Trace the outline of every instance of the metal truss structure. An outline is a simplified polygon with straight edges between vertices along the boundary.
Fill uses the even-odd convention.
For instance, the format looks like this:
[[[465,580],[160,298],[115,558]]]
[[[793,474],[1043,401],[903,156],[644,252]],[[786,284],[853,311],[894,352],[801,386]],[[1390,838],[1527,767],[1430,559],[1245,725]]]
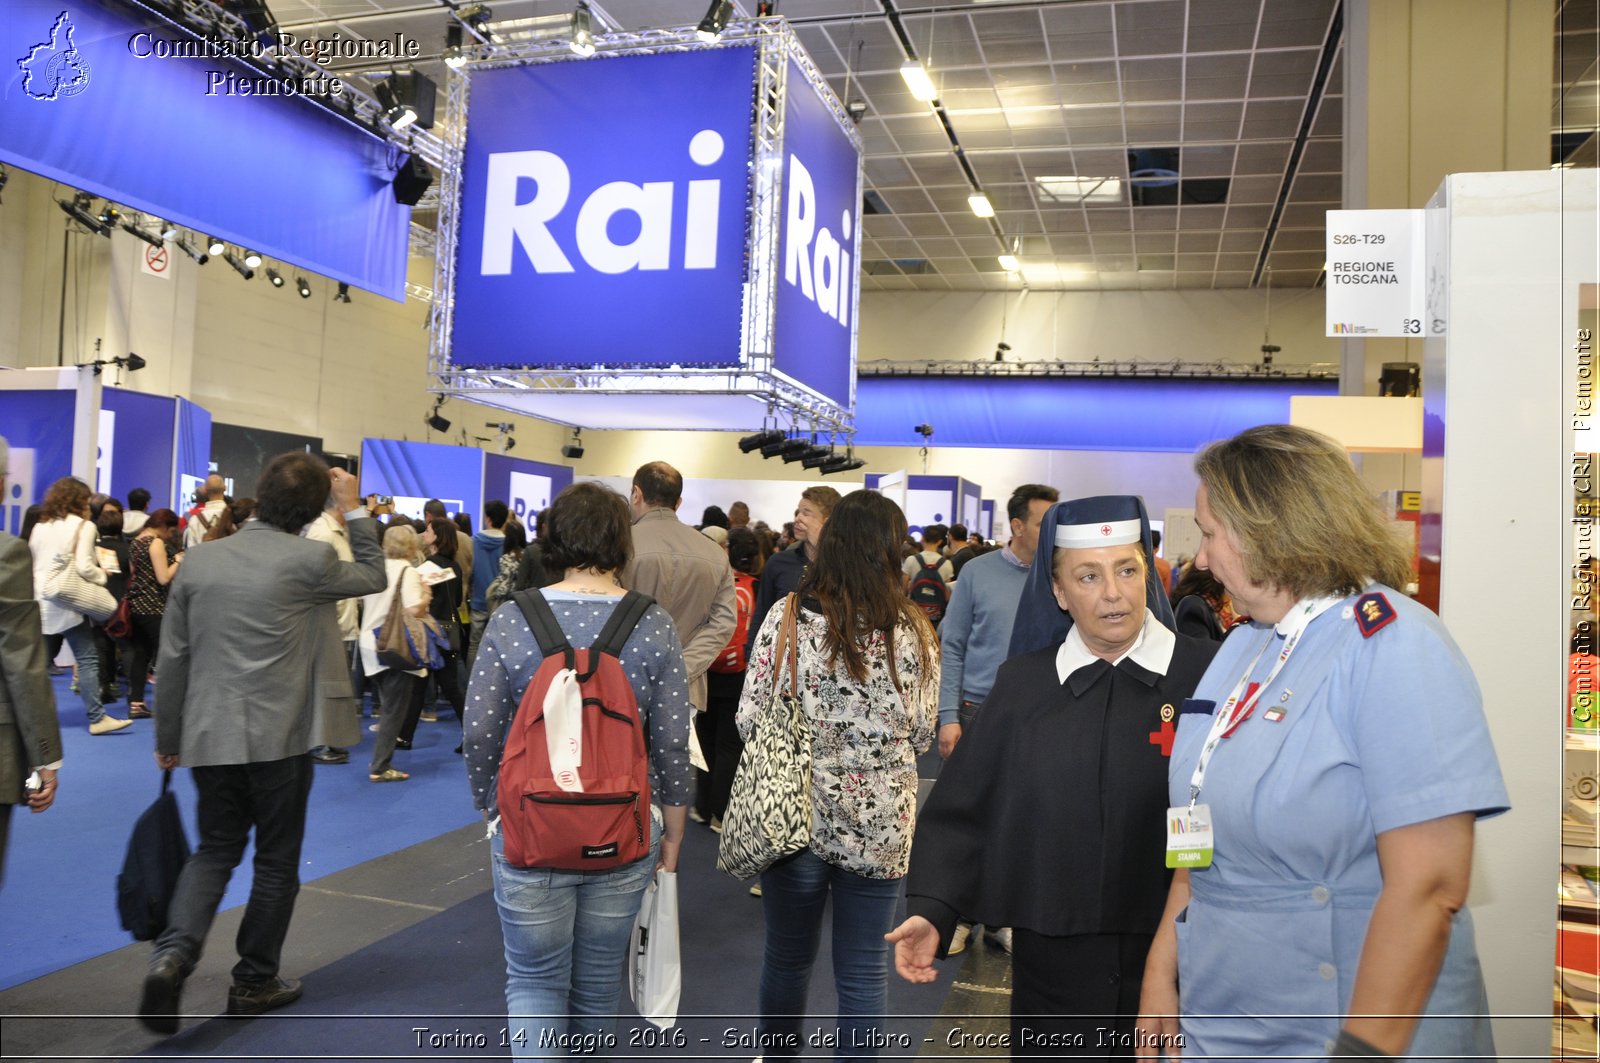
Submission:
[[[1336,381],[1341,377],[1336,363],[1319,363],[1282,367],[1252,363],[1199,362],[1133,360],[1121,361],[1024,361],[1018,362],[878,360],[858,365],[858,375],[872,377],[907,377],[912,376],[969,377],[1166,378],[1210,380]]]
[[[746,222],[747,273],[739,366],[709,368],[674,366],[624,369],[564,363],[539,348],[538,336],[527,337],[526,367],[466,368],[453,366],[450,355],[465,143],[472,72],[574,59],[565,38],[484,43],[464,50],[465,65],[451,72],[447,81],[444,156],[438,184],[438,224],[433,236],[435,272],[428,371],[438,382],[430,391],[579,427],[631,427],[741,429],[781,419],[816,432],[847,434],[853,422],[853,378],[850,402],[842,405],[776,371],[773,344],[779,270],[785,91],[816,91],[860,151],[860,140],[852,120],[783,19],[765,18],[730,22],[719,46],[756,46],[757,72],[752,136],[754,148]],[[719,396],[729,400],[716,409],[717,424],[597,423],[591,415],[601,397],[626,421],[624,409],[631,398],[692,395],[707,403]],[[705,49],[692,27],[612,33],[595,37],[597,56],[644,55]],[[803,72],[807,85],[787,86],[790,59]],[[549,400],[565,395],[576,401],[565,404]],[[661,404],[635,404],[641,412]],[[855,344],[856,315],[852,320],[852,351]]]

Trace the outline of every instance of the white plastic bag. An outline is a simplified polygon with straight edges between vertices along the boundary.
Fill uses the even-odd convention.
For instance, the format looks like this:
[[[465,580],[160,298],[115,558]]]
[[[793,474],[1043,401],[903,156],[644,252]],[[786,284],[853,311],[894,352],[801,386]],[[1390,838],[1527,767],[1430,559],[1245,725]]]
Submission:
[[[546,729],[547,750],[553,778],[560,789],[566,792],[584,792],[579,772],[582,761],[583,714],[581,689],[573,670],[562,668],[547,689],[543,707]]]
[[[676,873],[658,869],[646,892],[631,935],[628,959],[628,983],[630,996],[640,1015],[661,1029],[667,1029],[676,1024],[682,984],[679,943],[678,886]]]

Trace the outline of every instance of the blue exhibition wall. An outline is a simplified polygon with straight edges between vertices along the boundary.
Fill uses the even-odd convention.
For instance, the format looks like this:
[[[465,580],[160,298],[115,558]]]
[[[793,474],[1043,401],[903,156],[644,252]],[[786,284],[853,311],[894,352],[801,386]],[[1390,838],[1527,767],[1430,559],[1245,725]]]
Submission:
[[[137,486],[149,490],[152,497],[151,510],[172,505],[171,488],[174,481],[174,423],[178,401],[170,397],[108,387],[102,389],[101,406],[102,412],[99,442],[103,465],[109,459],[109,483],[107,492],[125,503],[129,492]]]
[[[541,510],[547,508],[553,498],[574,481],[574,471],[570,467],[499,455],[485,455],[484,500],[503,500],[524,523],[531,534],[535,531],[536,517]]]
[[[451,516],[459,512],[466,512],[477,529],[481,518],[484,453],[477,448],[369,438],[362,441],[360,476],[362,496],[373,494],[392,496],[397,512],[415,518],[421,518],[424,503],[431,498],[440,498]]]
[[[137,7],[117,0],[78,0],[65,10],[59,0],[5,0],[0,26],[0,53],[13,71],[0,92],[0,160],[127,206],[397,300],[403,299],[410,209],[395,202],[390,185],[401,156],[384,141],[296,95],[262,95],[248,66],[232,58],[173,57],[174,44],[192,50],[200,43]]]
[[[756,49],[747,45],[660,54],[598,57],[474,71],[463,163],[460,237],[450,357],[454,366],[738,366],[741,346]]]
[[[997,378],[919,377],[863,377],[857,382],[856,444],[871,446],[923,446],[913,426],[931,422],[936,446],[1115,451],[1188,452],[1257,424],[1289,422],[1291,395],[1336,395],[1336,381],[1207,381],[1173,378]]]
[[[781,267],[776,300],[774,348],[775,369],[842,406],[849,407],[854,376],[854,327],[858,272],[856,250],[859,246],[860,154],[830,107],[810,87],[797,63],[788,62],[783,140],[784,184],[780,244]]]
[[[4,505],[0,520],[6,530],[15,534],[20,528],[23,514],[27,507],[39,503],[51,483],[72,473],[72,453],[77,392],[71,390],[0,390],[0,434],[5,436],[10,447],[5,487]]]

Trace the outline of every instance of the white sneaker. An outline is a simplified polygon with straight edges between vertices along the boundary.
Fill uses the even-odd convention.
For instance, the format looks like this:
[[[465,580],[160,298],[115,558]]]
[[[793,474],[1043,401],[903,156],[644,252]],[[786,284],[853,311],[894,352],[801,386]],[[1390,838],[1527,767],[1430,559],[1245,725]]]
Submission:
[[[117,719],[107,715],[95,722],[88,725],[90,735],[99,735],[113,733],[131,726],[132,721],[125,719]]]
[[[762,886],[758,883],[751,886],[749,890],[749,894],[754,897],[763,897]]]
[[[1008,954],[1012,953],[1012,942],[1013,932],[1011,927],[1004,927],[987,931],[988,939],[996,944]]]
[[[963,952],[967,947],[969,936],[972,928],[970,924],[958,923],[952,935],[947,955],[953,956]]]
[[[720,817],[713,817],[709,825],[712,832],[719,834],[721,834],[723,829],[722,825],[722,821]]]

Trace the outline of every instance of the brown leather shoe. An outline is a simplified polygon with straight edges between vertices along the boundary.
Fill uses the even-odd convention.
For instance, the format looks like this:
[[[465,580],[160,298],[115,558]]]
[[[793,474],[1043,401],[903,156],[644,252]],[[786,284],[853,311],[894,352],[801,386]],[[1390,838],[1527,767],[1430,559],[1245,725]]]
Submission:
[[[227,1015],[255,1015],[287,1005],[299,999],[303,993],[302,981],[295,979],[275,978],[267,982],[253,985],[234,983],[228,991]]]

